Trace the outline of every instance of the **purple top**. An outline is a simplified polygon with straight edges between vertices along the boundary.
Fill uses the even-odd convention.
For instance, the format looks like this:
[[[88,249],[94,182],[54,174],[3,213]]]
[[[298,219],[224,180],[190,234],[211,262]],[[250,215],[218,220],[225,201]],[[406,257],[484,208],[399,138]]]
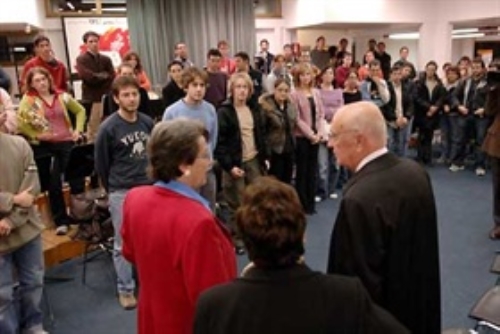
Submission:
[[[225,73],[221,72],[215,73],[207,72],[208,76],[208,83],[204,100],[212,104],[216,109],[226,100],[227,96],[227,85],[228,77]]]
[[[330,123],[335,113],[338,109],[344,105],[343,95],[343,91],[340,89],[326,90],[321,88],[318,90],[325,109],[325,113],[324,116],[327,122]]]

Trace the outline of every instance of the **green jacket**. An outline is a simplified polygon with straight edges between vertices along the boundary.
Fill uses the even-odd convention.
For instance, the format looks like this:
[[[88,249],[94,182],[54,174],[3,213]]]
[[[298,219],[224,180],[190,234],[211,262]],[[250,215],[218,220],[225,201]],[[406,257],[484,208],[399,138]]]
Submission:
[[[33,143],[38,143],[37,136],[44,132],[32,127],[22,115],[29,110],[32,109],[35,104],[38,106],[38,114],[43,118],[45,113],[44,104],[40,97],[28,93],[24,95],[19,105],[18,114],[18,132],[28,138]],[[57,95],[57,97],[63,107],[66,121],[70,132],[74,132],[68,110],[76,116],[76,130],[83,133],[86,116],[85,108],[75,99],[68,93],[61,93]]]

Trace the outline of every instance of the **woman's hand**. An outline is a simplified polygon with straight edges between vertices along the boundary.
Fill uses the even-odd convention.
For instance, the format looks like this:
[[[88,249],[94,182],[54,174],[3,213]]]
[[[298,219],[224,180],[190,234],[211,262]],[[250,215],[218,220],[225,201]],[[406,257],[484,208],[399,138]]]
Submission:
[[[74,142],[78,142],[82,137],[80,132],[76,130],[74,131],[73,131],[72,135],[72,139]]]
[[[233,167],[231,170],[231,176],[234,178],[239,178],[243,177],[245,173],[244,170],[241,169],[237,167]]]
[[[319,143],[321,139],[322,138],[318,135],[313,135],[313,136],[310,141],[312,141],[310,142],[314,145]]]

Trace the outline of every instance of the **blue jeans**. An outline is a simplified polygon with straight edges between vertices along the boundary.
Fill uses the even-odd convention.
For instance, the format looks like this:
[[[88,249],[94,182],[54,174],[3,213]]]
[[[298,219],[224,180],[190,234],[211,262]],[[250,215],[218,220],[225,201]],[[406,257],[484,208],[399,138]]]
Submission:
[[[411,126],[410,122],[403,128],[394,128],[388,125],[387,127],[388,135],[388,150],[401,157],[405,157],[407,154],[408,141],[411,133]]]
[[[452,145],[450,155],[451,160],[452,164],[459,166],[463,166],[464,162],[466,141],[465,141],[467,118],[463,116],[454,114],[449,116],[450,123],[451,129],[451,135]]]
[[[451,156],[452,139],[451,122],[451,118],[454,117],[447,114],[442,114],[440,120],[441,143],[441,158],[446,161],[450,160]]]
[[[333,154],[331,149],[328,148],[326,143],[320,143],[318,153],[318,175],[317,196],[324,198],[328,197],[331,193],[335,192],[335,185],[337,170],[336,172],[335,158]]]
[[[15,334],[19,332],[26,333],[38,333],[43,330],[42,323],[43,321],[41,307],[41,303],[43,284],[44,269],[41,236],[36,237],[21,247],[10,253],[0,255],[0,333],[5,334]]]
[[[468,116],[469,117],[457,116],[450,116],[452,135],[452,148],[451,155],[452,163],[456,165],[463,166],[466,154],[465,150],[467,142],[466,136],[468,127],[469,126],[474,128],[475,138],[475,167],[485,168],[486,159],[486,155],[481,148],[483,142],[488,128],[490,124],[490,118],[483,118]]]
[[[133,293],[135,289],[135,284],[132,272],[132,265],[122,256],[122,246],[121,229],[123,217],[123,204],[128,190],[120,190],[112,191],[109,195],[109,208],[114,229],[114,246],[113,257],[115,269],[117,276],[117,287],[118,293]]]

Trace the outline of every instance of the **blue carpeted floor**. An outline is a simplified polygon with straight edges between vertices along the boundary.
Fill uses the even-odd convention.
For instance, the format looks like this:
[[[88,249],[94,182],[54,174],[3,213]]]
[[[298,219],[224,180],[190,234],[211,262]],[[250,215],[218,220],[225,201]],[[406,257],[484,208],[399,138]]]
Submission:
[[[488,239],[487,234],[492,225],[491,211],[492,196],[490,176],[478,179],[471,170],[453,174],[443,167],[434,167],[429,170],[433,183],[438,210],[441,258],[442,300],[443,327],[471,327],[474,323],[467,316],[470,309],[483,292],[495,284],[496,276],[488,272],[496,250],[500,249],[500,243]],[[50,275],[62,275],[74,277],[74,280],[67,282],[49,282],[46,286],[46,298],[50,303],[54,320],[50,323],[48,315],[46,319],[46,329],[52,333],[71,334],[84,333],[103,334],[136,332],[136,311],[122,311],[115,297],[114,278],[111,260],[103,254],[88,264],[87,285],[81,284],[82,268],[81,260],[70,261],[50,271]],[[317,206],[318,214],[310,216],[306,239],[306,261],[313,269],[325,271],[330,235],[340,199],[324,201]],[[240,269],[247,261],[245,257],[239,257]]]

